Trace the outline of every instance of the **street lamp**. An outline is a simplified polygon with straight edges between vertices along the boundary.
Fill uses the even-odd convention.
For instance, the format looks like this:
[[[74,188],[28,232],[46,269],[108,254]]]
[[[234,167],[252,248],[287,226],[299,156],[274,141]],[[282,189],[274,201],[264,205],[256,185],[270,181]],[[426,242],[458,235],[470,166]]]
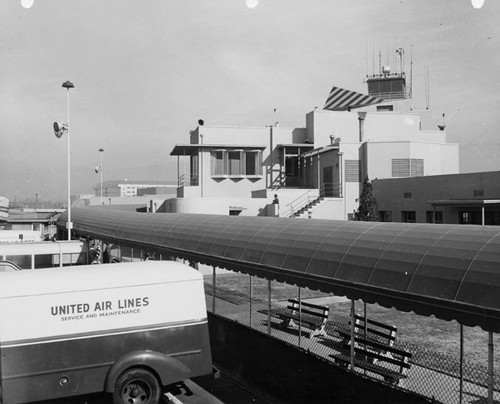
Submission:
[[[69,91],[72,88],[74,88],[74,83],[67,81],[62,84],[62,87],[67,89],[67,122],[62,124],[55,122],[53,126],[56,137],[60,138],[64,133],[67,133],[68,140],[67,153],[67,160],[68,182],[68,219],[67,224],[68,236],[68,240],[71,240],[71,230],[72,226],[71,217],[71,197],[70,160],[70,124]]]
[[[98,150],[100,153],[100,165],[99,169],[100,175],[100,189],[101,201],[101,205],[103,205],[103,163],[103,154],[104,150],[105,149],[101,148]]]

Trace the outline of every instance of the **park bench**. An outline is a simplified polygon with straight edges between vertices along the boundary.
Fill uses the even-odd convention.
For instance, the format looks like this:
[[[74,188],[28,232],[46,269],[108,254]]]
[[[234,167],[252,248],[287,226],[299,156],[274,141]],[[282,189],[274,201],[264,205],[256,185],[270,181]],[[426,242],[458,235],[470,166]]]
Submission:
[[[355,315],[354,333],[356,337],[365,337],[365,332],[367,340],[372,340],[379,343],[381,345],[380,352],[384,352],[386,350],[382,347],[393,347],[396,337],[397,327],[392,325],[388,325],[359,315]],[[351,336],[351,322],[349,322],[347,327],[337,327],[335,330],[343,339],[345,345],[349,345]]]
[[[400,380],[407,377],[406,372],[412,366],[409,362],[412,356],[411,353],[377,341],[373,339],[365,338],[361,336],[355,336],[354,359],[354,364],[355,368],[359,368],[382,376],[386,382],[393,384],[398,384]],[[350,346],[344,348],[330,355],[334,362],[344,367],[348,367],[351,362]]]
[[[287,328],[292,325],[294,325],[308,328],[313,331],[309,334],[309,338],[319,335],[326,335],[325,326],[328,318],[329,308],[328,306],[323,306],[305,302],[300,302],[300,308],[299,305],[299,301],[295,299],[288,299],[288,305],[284,307],[272,309],[270,313],[272,316],[282,320],[282,327]]]

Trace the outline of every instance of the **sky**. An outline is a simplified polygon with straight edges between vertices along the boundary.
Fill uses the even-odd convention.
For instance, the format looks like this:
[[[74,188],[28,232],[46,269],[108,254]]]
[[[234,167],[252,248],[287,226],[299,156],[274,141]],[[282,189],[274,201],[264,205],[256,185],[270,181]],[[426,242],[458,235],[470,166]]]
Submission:
[[[469,0],[260,0],[257,7],[249,9],[244,0],[36,0],[30,9],[22,8],[20,0],[2,0],[0,6],[0,194],[11,199],[35,199],[35,193],[39,201],[64,201],[67,197],[67,136],[55,137],[52,128],[53,121],[67,121],[67,91],[61,84],[69,79],[76,87],[70,90],[71,193],[91,194],[101,177],[93,171],[103,157],[103,180],[143,180],[176,181],[177,158],[169,155],[175,144],[189,143],[189,133],[201,118],[208,125],[267,126],[276,120],[285,127],[305,127],[305,113],[323,105],[333,85],[366,93],[363,77],[372,73],[380,49],[384,63],[393,64],[395,49],[404,47],[407,62],[410,54],[413,62],[413,103],[416,108],[426,108],[426,80],[429,88],[429,106],[438,125],[444,112],[449,142],[460,142],[460,171],[465,172],[500,170],[500,51],[500,1],[486,0],[482,8],[474,9]]]

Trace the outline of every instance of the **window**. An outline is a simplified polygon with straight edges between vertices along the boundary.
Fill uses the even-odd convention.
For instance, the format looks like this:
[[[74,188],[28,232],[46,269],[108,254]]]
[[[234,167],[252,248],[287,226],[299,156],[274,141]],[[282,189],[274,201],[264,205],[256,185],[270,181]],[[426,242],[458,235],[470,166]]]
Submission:
[[[443,212],[441,211],[426,211],[426,223],[435,223],[442,224],[443,222]]]
[[[401,211],[401,221],[407,223],[415,223],[416,221],[416,212],[414,211]]]
[[[459,223],[462,224],[473,224],[480,225],[481,223],[481,217],[480,212],[466,211],[463,211],[459,212]]]
[[[224,165],[224,159],[225,151],[223,150],[216,150],[211,152],[211,158],[212,162],[211,167],[211,174],[214,175],[223,175],[225,174]]]
[[[243,174],[242,169],[242,152],[240,151],[228,151],[227,154],[228,167],[227,172],[228,175],[239,175]]]
[[[379,211],[379,221],[382,222],[392,222],[392,212],[390,211]]]
[[[382,106],[377,106],[377,112],[382,112],[386,111],[390,112],[394,110],[393,105],[386,105]]]
[[[262,155],[260,151],[247,151],[244,153],[245,157],[245,174],[249,176],[252,175],[262,175],[262,166],[261,159]]]
[[[432,211],[426,211],[426,223],[433,223],[434,221],[434,212]]]
[[[345,160],[345,181],[348,182],[361,182],[360,169],[360,161],[358,160]]]
[[[392,159],[392,177],[405,177],[424,176],[424,159]]]
[[[47,268],[55,266],[55,264],[53,261],[57,256],[57,264],[59,264],[59,254],[38,254],[36,255],[35,256],[35,268]]]
[[[484,190],[482,189],[478,189],[480,190],[473,190],[473,197],[484,197]]]
[[[26,269],[31,269],[32,265],[32,256],[27,254],[23,255],[7,255],[6,258],[7,261],[11,261],[20,267]]]
[[[251,176],[262,175],[262,152],[259,150],[241,151],[243,150],[215,150],[211,152],[211,176]]]
[[[404,199],[411,199],[412,197],[412,192],[404,192]]]

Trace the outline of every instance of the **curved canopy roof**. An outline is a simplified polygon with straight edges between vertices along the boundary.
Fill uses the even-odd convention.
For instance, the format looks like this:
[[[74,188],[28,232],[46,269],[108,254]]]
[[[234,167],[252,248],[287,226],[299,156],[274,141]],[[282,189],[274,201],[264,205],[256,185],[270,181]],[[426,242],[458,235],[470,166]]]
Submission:
[[[196,214],[147,214],[96,208],[75,208],[72,217],[75,231],[80,234],[136,246],[168,252],[175,256],[233,270],[336,294],[424,315],[432,315],[447,320],[455,319],[464,325],[479,326],[488,331],[500,332],[500,227],[452,225],[394,223],[291,219],[266,217],[242,217]],[[57,224],[64,226],[68,216],[62,215]]]

